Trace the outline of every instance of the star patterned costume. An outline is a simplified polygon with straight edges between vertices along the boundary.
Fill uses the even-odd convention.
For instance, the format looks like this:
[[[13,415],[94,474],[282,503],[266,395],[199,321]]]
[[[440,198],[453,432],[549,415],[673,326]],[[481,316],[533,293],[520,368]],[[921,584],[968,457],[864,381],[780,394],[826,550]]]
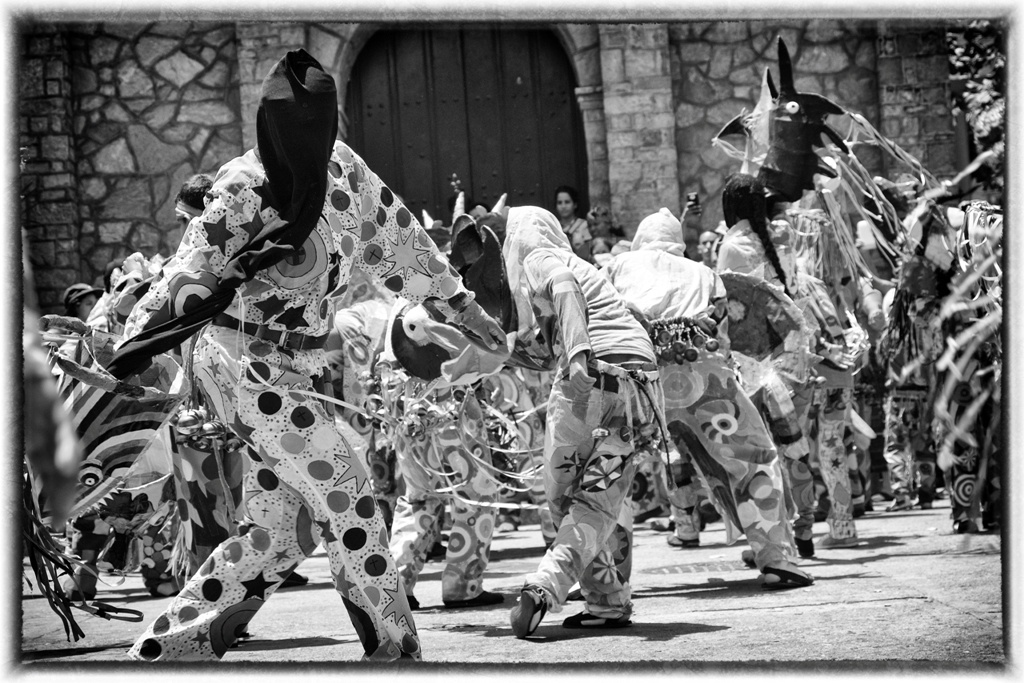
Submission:
[[[334,581],[370,660],[387,660],[420,655],[416,631],[389,547],[387,531],[372,495],[365,468],[335,429],[331,415],[314,396],[328,390],[326,353],[320,348],[289,350],[239,330],[216,324],[207,327],[194,346],[194,376],[214,413],[246,442],[249,466],[245,481],[246,524],[220,546],[131,649],[132,659],[200,660],[220,658],[244,626],[292,570],[323,541],[327,549]],[[328,184],[320,220],[295,255],[259,272],[241,287],[225,314],[251,324],[314,338],[326,334],[331,326],[332,299],[343,295],[354,263],[392,290],[414,301],[468,297],[460,281],[407,208],[347,145],[336,141],[328,166]],[[125,329],[128,338],[145,328],[155,314],[169,307],[188,308],[190,295],[202,296],[204,285],[217,276],[230,257],[268,226],[282,220],[258,190],[264,177],[256,149],[224,165],[212,187],[205,213],[190,224],[172,262],[137,305]]]

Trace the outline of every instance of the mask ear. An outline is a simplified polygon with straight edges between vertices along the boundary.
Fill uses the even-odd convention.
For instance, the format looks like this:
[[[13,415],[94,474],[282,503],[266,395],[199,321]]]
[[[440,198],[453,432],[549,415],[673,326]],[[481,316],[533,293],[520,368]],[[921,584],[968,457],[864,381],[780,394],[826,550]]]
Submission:
[[[474,247],[479,249],[479,255],[469,266],[460,272],[466,285],[475,295],[475,299],[488,314],[498,322],[507,334],[517,327],[517,316],[509,285],[499,242],[492,230],[486,226],[478,226],[474,232],[477,240]]]
[[[461,275],[483,255],[483,241],[476,223],[472,217],[467,214],[463,214],[456,219],[452,228],[452,242],[449,262]]]

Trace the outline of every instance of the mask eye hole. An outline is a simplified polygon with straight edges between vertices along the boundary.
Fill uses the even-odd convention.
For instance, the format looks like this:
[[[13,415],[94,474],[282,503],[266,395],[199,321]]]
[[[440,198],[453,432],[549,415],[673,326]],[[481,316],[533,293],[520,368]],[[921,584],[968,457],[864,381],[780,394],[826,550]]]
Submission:
[[[790,101],[785,104],[785,109],[788,114],[796,114],[800,109],[800,105],[795,101]]]

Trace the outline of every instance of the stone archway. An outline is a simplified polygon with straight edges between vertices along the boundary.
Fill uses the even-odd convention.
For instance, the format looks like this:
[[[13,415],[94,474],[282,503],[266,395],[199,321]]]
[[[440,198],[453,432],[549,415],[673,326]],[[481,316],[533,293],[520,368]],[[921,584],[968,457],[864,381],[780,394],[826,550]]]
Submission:
[[[611,195],[610,188],[600,50],[600,40],[598,24],[553,24],[552,28],[573,64],[577,81],[576,95],[579,106],[582,111],[589,181],[589,195],[591,205],[610,206]]]

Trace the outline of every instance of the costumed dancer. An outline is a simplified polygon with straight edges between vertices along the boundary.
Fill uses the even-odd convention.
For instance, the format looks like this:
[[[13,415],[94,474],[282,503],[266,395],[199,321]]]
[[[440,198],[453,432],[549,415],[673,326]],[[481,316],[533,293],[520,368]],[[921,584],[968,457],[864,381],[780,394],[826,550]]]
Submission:
[[[806,357],[809,334],[804,316],[792,300],[787,280],[787,270],[773,239],[776,234],[782,244],[789,244],[783,225],[773,225],[774,231],[769,231],[765,189],[761,181],[747,174],[733,174],[727,181],[723,196],[723,209],[728,229],[721,242],[716,266],[729,290],[732,353],[745,390],[759,407],[781,455],[785,483],[790,495],[795,517],[793,528],[797,550],[802,557],[812,557],[814,553],[813,532],[815,500],[808,442],[797,418],[792,396],[793,389],[807,381]],[[763,356],[787,363],[778,370],[758,362]],[[779,349],[758,347],[768,345],[765,330],[771,330],[767,336],[783,340]],[[752,287],[732,274],[746,275],[755,280]],[[756,316],[747,315],[753,309],[762,312]]]
[[[396,292],[417,301],[433,299],[437,308],[492,346],[504,342],[504,334],[473,300],[411,213],[351,149],[337,140],[337,97],[334,81],[311,56],[301,50],[286,53],[263,82],[257,118],[257,147],[220,168],[202,216],[190,222],[174,259],[140,299],[126,325],[125,340],[108,367],[115,377],[135,373],[152,356],[199,332],[191,353],[194,377],[214,416],[244,442],[250,462],[245,481],[246,524],[220,545],[129,651],[129,658],[143,660],[218,660],[285,577],[323,541],[334,581],[369,660],[420,659],[419,640],[388,544],[382,515],[374,501],[365,468],[336,429],[332,416],[318,398],[329,391],[327,360],[322,347],[331,326],[332,301],[345,289],[354,262]]]
[[[855,366],[865,350],[854,341],[857,335],[851,331],[846,305],[825,282],[815,275],[823,272],[812,264],[812,259],[806,254],[798,258],[797,273],[793,287],[796,301],[815,332],[811,350],[819,359],[812,367],[812,380],[797,388],[793,400],[811,448],[811,462],[817,464],[830,503],[826,518],[829,528],[828,535],[818,541],[817,548],[851,547],[858,543],[853,513],[853,492],[850,475],[850,458],[845,435],[852,422],[852,407]],[[817,231],[805,230],[820,237],[823,231],[819,224]],[[817,221],[828,221],[822,213]]]
[[[499,360],[512,366],[555,371],[556,378],[549,397],[544,453],[544,478],[549,507],[558,526],[557,536],[536,571],[528,575],[510,619],[515,635],[523,639],[535,631],[548,609],[559,612],[572,585],[579,579],[587,610],[562,622],[566,628],[617,628],[630,625],[631,506],[625,505],[634,469],[634,453],[656,438],[659,426],[663,426],[663,398],[650,340],[611,284],[594,267],[575,256],[553,213],[534,207],[520,207],[476,219],[459,219],[453,228],[451,263],[508,335],[511,355]],[[457,375],[458,368],[473,370],[478,376],[495,374],[500,368],[448,325],[432,323],[429,307],[421,305],[414,315],[417,338],[396,355],[410,374],[424,380]]]
[[[935,365],[945,346],[939,315],[942,300],[949,292],[949,284],[953,275],[953,255],[942,243],[951,229],[940,207],[931,206],[918,220],[911,215],[915,181],[906,177],[904,187],[882,178],[876,178],[875,182],[886,195],[909,234],[916,228],[919,238],[905,242],[889,314],[889,325],[880,342],[880,352],[886,362],[888,379],[885,402],[884,455],[888,468],[893,500],[886,510],[891,512],[911,509],[916,505],[931,507],[936,493],[936,468],[935,433],[920,426],[932,424],[936,381]]]
[[[938,370],[934,411],[936,416],[938,463],[945,473],[949,486],[954,533],[994,532],[1001,527],[1001,477],[1003,450],[1000,437],[1001,421],[1000,408],[1002,364],[1002,248],[1003,216],[1000,208],[981,201],[973,201],[963,204],[964,218],[958,241],[957,255],[961,274],[954,280],[949,295],[944,299],[939,317],[947,334],[947,347],[935,365]]]
[[[498,483],[492,463],[484,412],[474,387],[446,387],[440,377],[428,383],[407,374],[399,361],[406,330],[414,339],[425,321],[417,320],[409,302],[401,298],[395,303],[385,345],[375,371],[379,379],[379,390],[368,397],[381,403],[383,432],[395,450],[405,489],[396,502],[390,545],[408,601],[414,611],[421,606],[413,593],[420,573],[441,531],[439,524],[446,506],[451,522],[441,581],[443,603],[448,608],[470,607],[502,603],[503,595],[482,589],[482,579],[488,563],[495,518]]]
[[[494,212],[478,220],[498,237],[517,317],[511,363],[556,370],[548,405],[544,455],[544,475],[548,504],[559,532],[535,571],[528,574],[510,618],[515,637],[525,638],[534,632],[548,610],[560,611],[570,588],[579,580],[586,610],[562,622],[566,628],[615,628],[629,625],[632,608],[629,583],[632,560],[632,510],[626,503],[635,470],[634,453],[648,441],[657,438],[658,425],[663,423],[663,399],[653,349],[645,331],[628,311],[619,294],[595,267],[575,255],[554,214],[536,207],[512,207],[506,216]]]
[[[135,427],[145,424],[148,438],[141,439],[122,423],[123,441],[105,438],[87,441],[90,451],[79,468],[79,485],[73,514],[67,526],[66,556],[78,559],[73,574],[63,582],[64,593],[70,600],[91,601],[96,597],[100,569],[120,575],[139,569],[146,589],[155,597],[171,595],[179,589],[170,571],[171,550],[176,530],[176,515],[170,514],[172,498],[169,485],[170,462],[164,430],[151,430],[150,415],[132,415],[132,406],[104,396],[102,389],[81,383],[76,369],[81,368],[87,377],[95,376],[87,369],[100,358],[109,357],[110,349],[123,331],[123,319],[118,318],[116,309],[125,280],[135,282],[135,270],[150,263],[138,253],[121,262],[108,264],[102,311],[77,332],[64,326],[68,319],[45,317],[53,370],[67,401],[76,406],[90,406],[90,416],[80,410],[73,415],[80,434],[104,429],[101,424],[92,424],[97,418],[111,426],[116,421],[140,420]],[[168,358],[168,373],[162,386],[169,388],[179,368]],[[160,480],[146,491],[142,485]]]
[[[738,384],[735,372],[730,364],[726,291],[720,276],[704,265],[686,258],[681,222],[666,208],[641,220],[633,240],[632,251],[615,257],[603,271],[631,306],[644,317],[659,357],[668,428],[680,452],[687,452],[710,488],[711,495],[727,521],[745,534],[753,552],[749,561],[763,572],[764,589],[809,586],[814,580],[793,564],[793,537],[783,492],[783,478],[777,451],[756,408]]]

